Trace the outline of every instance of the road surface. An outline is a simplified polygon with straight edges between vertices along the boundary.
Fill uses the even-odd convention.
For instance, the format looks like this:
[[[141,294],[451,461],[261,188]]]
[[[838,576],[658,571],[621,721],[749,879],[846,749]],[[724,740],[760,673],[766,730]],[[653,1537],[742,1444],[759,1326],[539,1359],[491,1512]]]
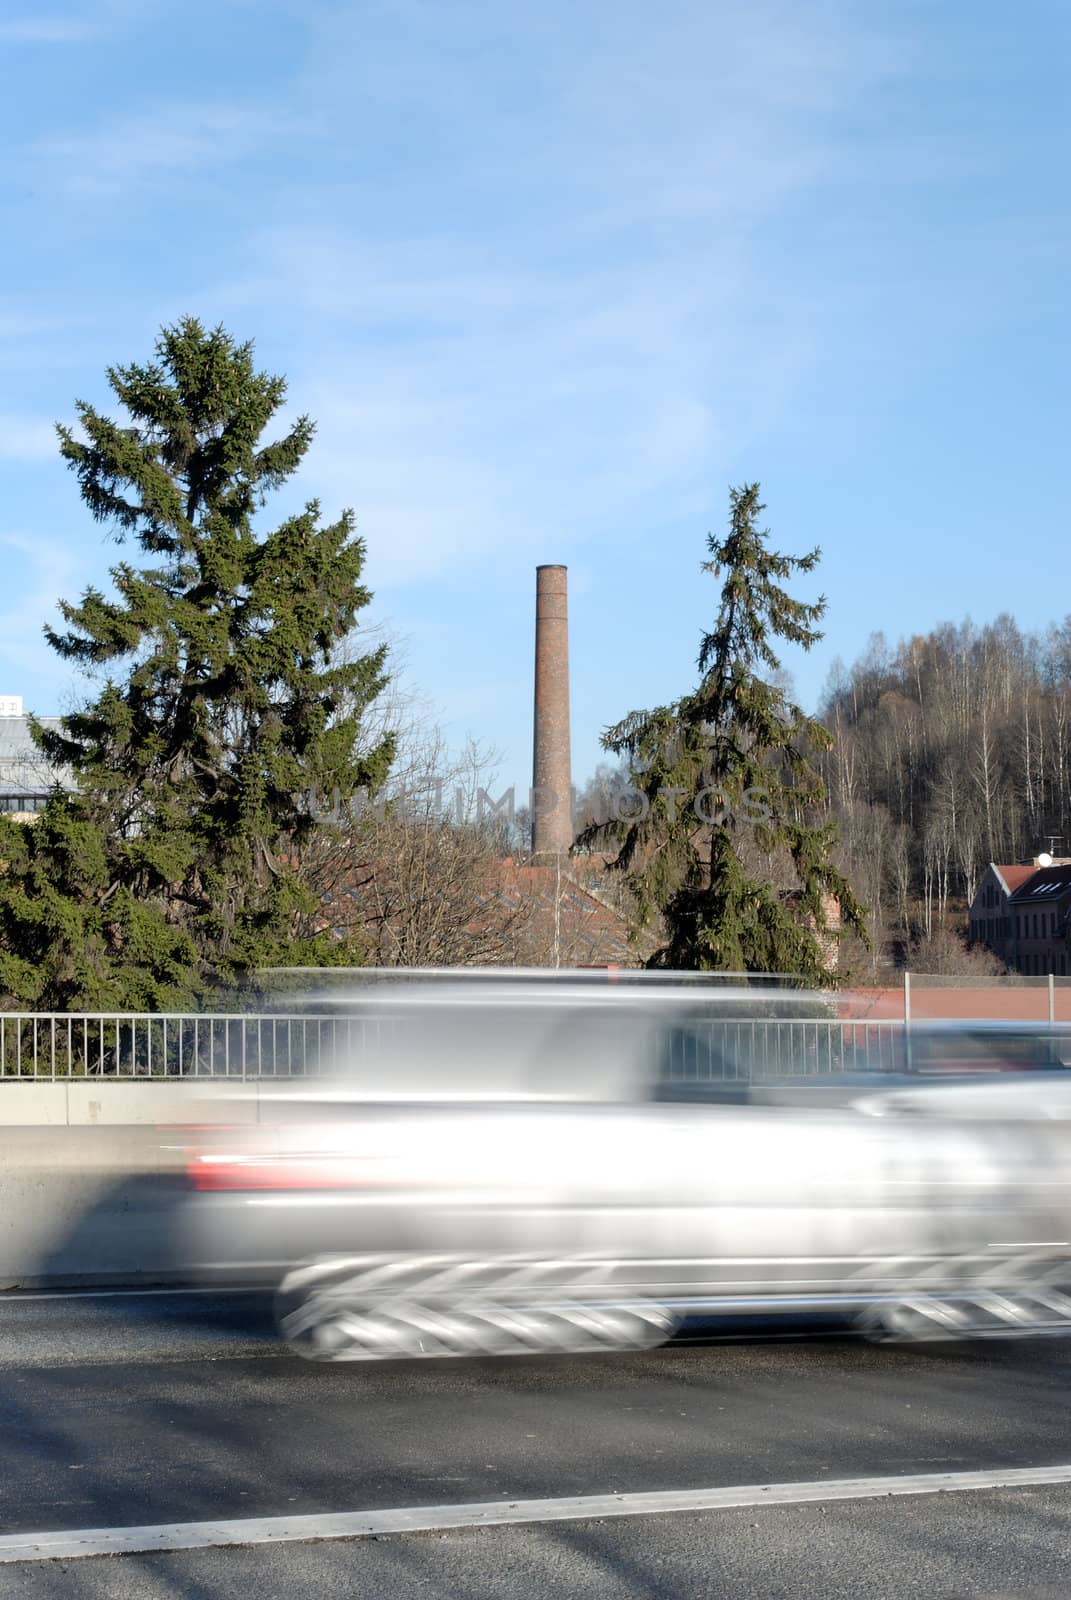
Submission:
[[[288,1596],[485,1598],[732,1596],[747,1600],[781,1597],[1041,1597],[1071,1593],[1071,1342],[883,1348],[844,1338],[686,1344],[644,1355],[499,1363],[309,1366],[278,1348],[265,1300],[252,1295],[108,1294],[0,1298],[0,1595],[272,1600]]]

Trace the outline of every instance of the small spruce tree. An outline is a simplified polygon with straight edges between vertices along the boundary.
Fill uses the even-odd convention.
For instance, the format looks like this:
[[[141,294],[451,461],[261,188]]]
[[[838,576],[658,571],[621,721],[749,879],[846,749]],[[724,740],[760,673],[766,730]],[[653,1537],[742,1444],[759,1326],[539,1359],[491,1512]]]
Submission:
[[[666,936],[649,965],[671,968],[790,974],[817,985],[834,981],[836,946],[843,928],[865,935],[863,910],[835,862],[836,825],[821,818],[824,790],[813,757],[831,743],[828,731],[789,700],[778,680],[781,668],[773,643],[780,638],[809,649],[822,636],[816,626],[825,611],[825,598],[811,604],[793,599],[782,585],[794,572],[810,573],[818,562],[819,550],[794,558],[768,549],[757,483],[730,490],[730,528],[724,540],[710,535],[704,570],[722,579],[720,610],[712,630],[701,637],[698,688],[668,706],[632,713],[605,733],[602,745],[629,764],[635,793],[619,809],[619,818],[596,821],[581,833],[578,848],[617,846],[613,868],[625,874],[643,927],[660,916]],[[838,926],[829,919],[831,898],[839,906]],[[778,866],[777,874],[760,870],[763,859]]]
[[[31,724],[40,751],[70,778],[32,825],[0,820],[0,987],[18,1001],[49,1009],[184,1010],[245,980],[263,966],[356,959],[360,952],[318,932],[315,899],[296,866],[317,822],[308,795],[348,796],[383,784],[393,754],[390,736],[357,756],[361,713],[384,684],[384,650],[338,652],[371,595],[360,581],[366,553],[349,510],[325,525],[314,500],[267,532],[258,523],[265,502],[299,467],[313,436],[313,423],[303,415],[276,441],[262,440],[287,395],[285,379],[255,370],[252,346],[190,318],[162,330],[153,363],[109,369],[108,379],[125,416],[116,421],[79,402],[80,436],[60,426],[60,449],[94,518],[139,546],[147,564],[114,566],[112,596],[90,587],[79,604],[60,603],[66,630],[45,629],[52,648],[95,680],[89,700],[54,729]]]

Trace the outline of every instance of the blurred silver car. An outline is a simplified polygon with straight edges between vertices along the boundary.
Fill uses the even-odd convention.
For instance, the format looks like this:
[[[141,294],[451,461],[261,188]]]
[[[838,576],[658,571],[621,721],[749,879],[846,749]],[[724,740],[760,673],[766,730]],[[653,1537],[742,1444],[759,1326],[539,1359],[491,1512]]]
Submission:
[[[829,1070],[830,1031],[841,1027],[828,998],[758,990],[515,979],[489,983],[400,984],[335,1005],[334,1042],[311,1077],[220,1090],[215,1123],[189,1151],[190,1199],[183,1211],[185,1250],[205,1276],[277,1285],[280,1330],[301,1353],[330,1360],[644,1347],[662,1342],[693,1317],[843,1315],[883,1338],[1059,1332],[1071,1319],[1071,1079],[1048,1043],[1039,1045],[1038,1070],[982,1079]],[[780,1082],[760,1069],[778,1062]]]

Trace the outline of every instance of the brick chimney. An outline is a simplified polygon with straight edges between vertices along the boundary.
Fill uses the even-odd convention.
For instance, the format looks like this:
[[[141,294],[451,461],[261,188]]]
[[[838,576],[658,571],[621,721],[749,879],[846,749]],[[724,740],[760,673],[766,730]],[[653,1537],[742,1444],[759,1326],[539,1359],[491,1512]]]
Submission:
[[[819,937],[826,963],[831,969],[836,970],[839,963],[839,943],[836,936],[842,928],[841,906],[838,897],[827,891],[822,891],[821,896],[822,908],[826,923],[826,932]]]
[[[567,567],[559,565],[545,565],[537,567],[535,656],[533,788],[533,855],[566,855],[573,842],[568,663]]]

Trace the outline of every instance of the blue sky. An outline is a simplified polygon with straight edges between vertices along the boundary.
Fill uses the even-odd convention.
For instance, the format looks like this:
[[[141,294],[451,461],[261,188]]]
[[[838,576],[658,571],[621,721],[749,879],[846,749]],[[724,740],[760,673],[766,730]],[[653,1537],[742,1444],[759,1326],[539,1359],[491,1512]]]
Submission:
[[[600,729],[631,708],[670,698],[692,684],[698,637],[717,605],[714,580],[699,573],[707,530],[724,525],[728,484],[761,479],[775,544],[791,552],[822,545],[821,569],[800,593],[828,595],[827,638],[807,657],[787,657],[801,700],[813,708],[835,656],[852,659],[877,629],[894,638],[952,619],[1010,611],[1027,627],[1068,612],[1069,124],[1065,81],[1071,19],[1065,0],[883,0],[509,3],[489,0],[384,0],[366,4],[105,0],[53,9],[6,0],[0,13],[3,149],[0,323],[0,686],[42,713],[67,708],[79,688],[40,636],[57,596],[73,597],[117,559],[56,456],[51,422],[71,417],[74,397],[106,403],[105,365],[148,357],[158,325],[188,312],[256,341],[263,366],[289,375],[293,404],[320,424],[298,491],[358,512],[377,620],[403,643],[408,680],[433,701],[454,741],[470,733],[499,750],[503,779],[528,782],[534,565],[565,561],[571,572],[575,776],[595,766]]]

